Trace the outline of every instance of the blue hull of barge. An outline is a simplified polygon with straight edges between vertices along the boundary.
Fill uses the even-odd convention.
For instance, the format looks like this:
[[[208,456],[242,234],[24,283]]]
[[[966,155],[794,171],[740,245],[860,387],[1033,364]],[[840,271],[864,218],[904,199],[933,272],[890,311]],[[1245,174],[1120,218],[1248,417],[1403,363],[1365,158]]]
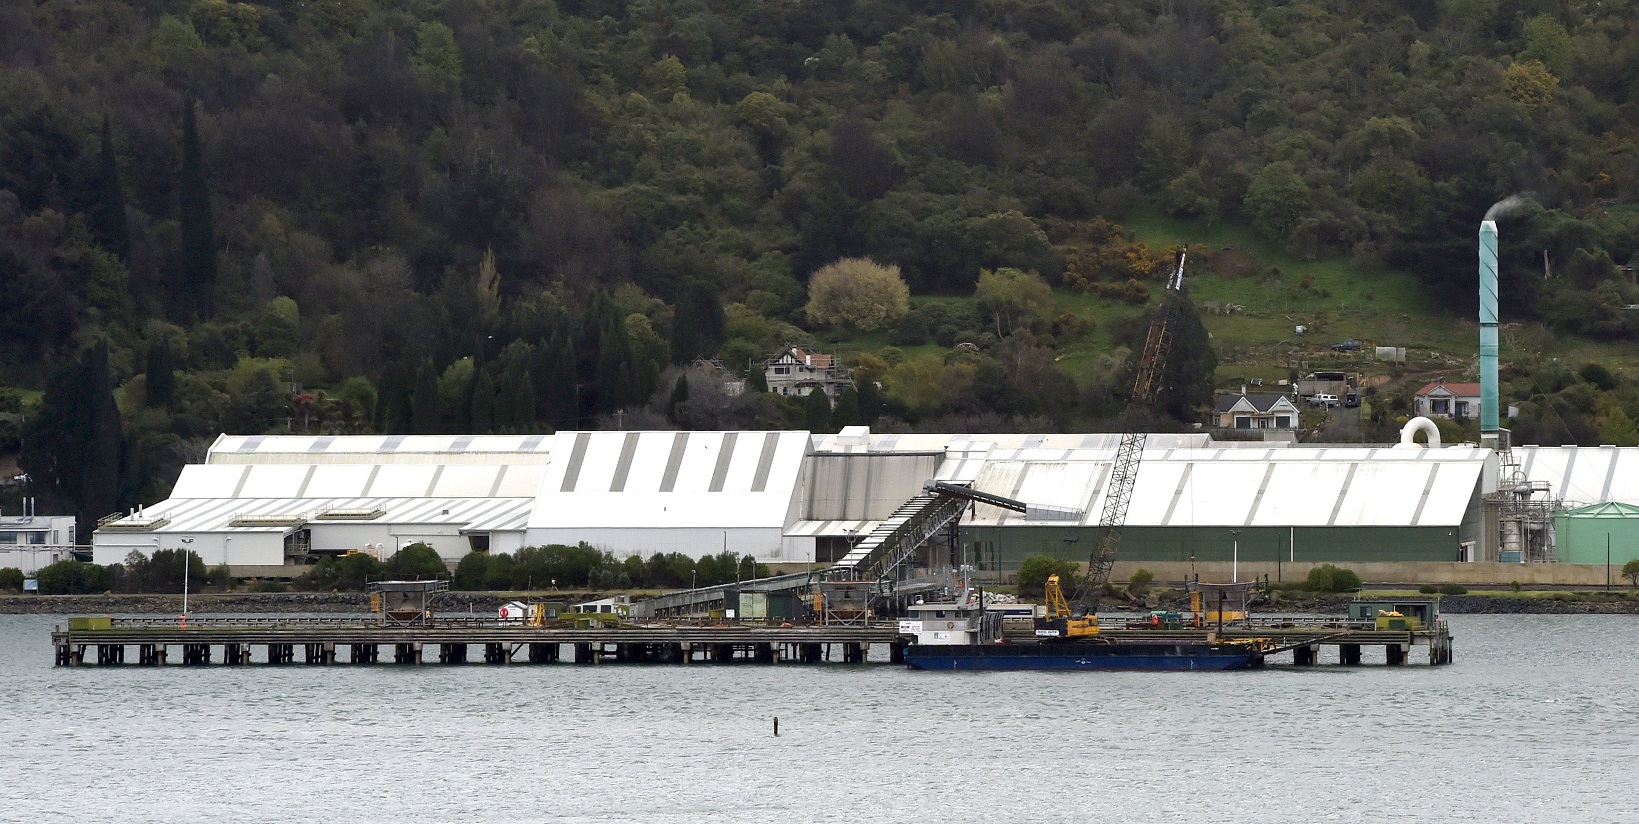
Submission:
[[[1204,671],[1247,669],[1261,664],[1261,653],[1242,647],[1212,644],[1108,644],[1063,643],[1058,644],[934,645],[911,645],[905,649],[905,662],[911,669],[934,670],[1095,670]]]

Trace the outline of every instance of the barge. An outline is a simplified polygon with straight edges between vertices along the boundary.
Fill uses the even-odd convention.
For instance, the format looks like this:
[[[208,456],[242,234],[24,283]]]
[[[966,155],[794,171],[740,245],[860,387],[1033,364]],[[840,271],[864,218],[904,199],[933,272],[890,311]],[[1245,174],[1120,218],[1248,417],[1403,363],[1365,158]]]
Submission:
[[[982,594],[969,590],[954,602],[912,605],[907,619],[900,622],[900,634],[913,640],[904,650],[905,665],[918,670],[1137,670],[1172,671],[1248,669],[1262,665],[1267,644],[1264,639],[1212,640],[1165,638],[1136,640],[1099,637],[1095,619],[1072,619],[1071,629],[1061,620],[1055,628],[1038,630],[1033,640],[1015,641],[1003,637],[1000,614],[985,609]]]

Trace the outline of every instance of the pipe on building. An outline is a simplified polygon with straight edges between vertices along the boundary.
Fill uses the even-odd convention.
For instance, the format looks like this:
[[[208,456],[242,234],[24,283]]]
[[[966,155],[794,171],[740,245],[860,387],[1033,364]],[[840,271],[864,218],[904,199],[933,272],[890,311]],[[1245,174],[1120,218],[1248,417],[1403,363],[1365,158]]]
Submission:
[[[1427,443],[1425,448],[1439,448],[1441,444],[1441,438],[1437,425],[1429,417],[1419,416],[1411,419],[1402,427],[1400,443],[1394,448],[1418,448],[1419,446],[1415,441],[1415,433],[1420,430],[1426,434]]]

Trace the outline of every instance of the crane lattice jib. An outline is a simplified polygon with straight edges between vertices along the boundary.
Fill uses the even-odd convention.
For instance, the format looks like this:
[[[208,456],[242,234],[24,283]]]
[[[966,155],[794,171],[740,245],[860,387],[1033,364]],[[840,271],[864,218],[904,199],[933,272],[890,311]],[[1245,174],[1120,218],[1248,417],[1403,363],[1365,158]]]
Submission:
[[[1110,575],[1120,542],[1120,531],[1124,525],[1135,487],[1146,438],[1143,432],[1127,432],[1122,435],[1113,463],[1100,521],[1101,533],[1089,559],[1088,575],[1079,589],[1077,600],[1089,612],[1096,612],[1102,590]],[[1168,359],[1177,312],[1177,301],[1169,299],[1181,290],[1185,253],[1180,249],[1174,271],[1166,285],[1163,310],[1152,320],[1137,367],[1130,409],[1155,403],[1161,388],[1161,377]],[[1137,425],[1136,418],[1129,417],[1129,425]]]

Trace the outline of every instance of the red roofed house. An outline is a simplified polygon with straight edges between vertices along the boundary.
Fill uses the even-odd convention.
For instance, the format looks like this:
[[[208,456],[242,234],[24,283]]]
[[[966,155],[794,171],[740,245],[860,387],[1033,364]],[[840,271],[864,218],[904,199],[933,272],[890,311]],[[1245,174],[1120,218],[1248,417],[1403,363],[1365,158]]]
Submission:
[[[1417,391],[1414,397],[1414,413],[1420,416],[1450,418],[1467,418],[1479,416],[1481,388],[1479,383],[1447,383],[1441,378]]]
[[[770,392],[783,395],[803,397],[818,389],[824,392],[834,403],[850,382],[848,372],[837,364],[831,355],[809,353],[799,348],[792,346],[765,362],[765,379]]]

